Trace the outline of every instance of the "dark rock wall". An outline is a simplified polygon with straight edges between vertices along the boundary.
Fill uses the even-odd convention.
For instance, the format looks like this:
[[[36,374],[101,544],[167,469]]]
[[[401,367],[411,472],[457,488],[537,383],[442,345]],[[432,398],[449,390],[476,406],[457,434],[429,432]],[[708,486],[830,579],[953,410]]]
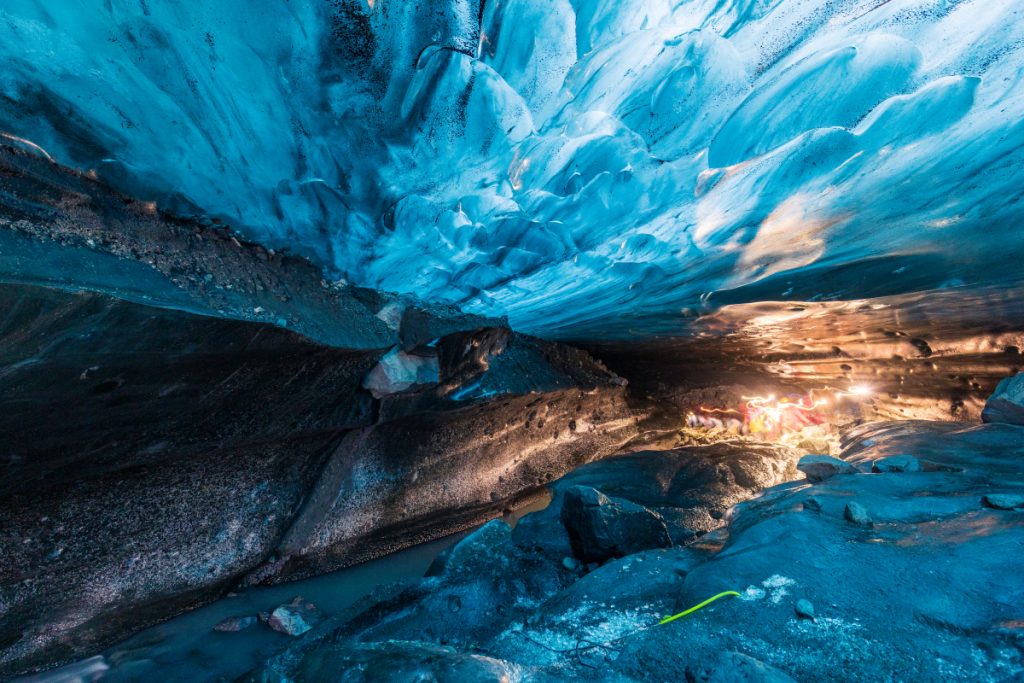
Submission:
[[[612,453],[636,435],[637,413],[626,403],[623,383],[582,352],[492,329],[441,338],[446,382],[376,401],[361,384],[385,351],[334,349],[278,327],[129,303],[103,294],[4,284],[0,288],[0,547],[0,670],[7,673],[30,670],[87,654],[141,627],[210,600],[240,582],[279,581],[323,572],[476,524],[577,465]],[[461,401],[451,397],[467,386],[478,387]],[[502,337],[499,347],[480,341]]]

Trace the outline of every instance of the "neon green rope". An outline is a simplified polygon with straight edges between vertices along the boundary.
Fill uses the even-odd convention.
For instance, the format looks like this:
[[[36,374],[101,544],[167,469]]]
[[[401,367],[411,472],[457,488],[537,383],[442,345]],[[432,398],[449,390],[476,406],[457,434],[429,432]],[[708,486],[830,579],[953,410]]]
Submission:
[[[670,616],[664,617],[657,625],[663,625],[688,615],[699,610],[717,600],[727,596],[734,596],[739,597],[740,593],[730,590],[718,594],[680,613]]]

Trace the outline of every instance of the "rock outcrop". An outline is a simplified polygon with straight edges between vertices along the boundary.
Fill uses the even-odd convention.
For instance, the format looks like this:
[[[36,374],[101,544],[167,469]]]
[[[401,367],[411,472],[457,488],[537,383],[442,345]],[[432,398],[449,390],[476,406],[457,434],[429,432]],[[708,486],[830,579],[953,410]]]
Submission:
[[[611,498],[592,488],[584,486],[573,486],[565,491],[561,511],[561,519],[567,531],[575,556],[584,562],[600,562],[649,549],[672,547],[672,542],[665,521],[659,514],[625,499]]]
[[[1024,426],[1024,373],[1019,373],[1000,382],[991,396],[986,403],[982,413],[983,421],[989,423],[1003,423]]]
[[[1018,548],[1024,537],[1018,502],[1024,492],[1019,463],[1024,451],[1016,427],[1001,425],[967,426],[945,423],[907,422],[867,425],[848,434],[843,459],[857,470],[810,484],[788,469],[790,479],[737,506],[722,527],[687,545],[639,552],[588,567],[561,561],[571,542],[551,509],[526,516],[512,532],[501,522],[489,524],[460,542],[422,582],[336,625],[330,634],[297,643],[249,675],[251,681],[291,679],[327,658],[358,651],[367,656],[354,671],[405,672],[384,652],[446,648],[432,674],[439,681],[454,681],[447,664],[471,655],[485,660],[488,674],[468,680],[499,680],[510,671],[525,681],[615,680],[620,681],[810,681],[827,671],[840,680],[1019,680],[1024,671],[1019,624],[1024,567]],[[691,504],[687,496],[707,487],[680,466],[686,459],[741,468],[741,443],[614,458],[583,467],[556,484],[554,504],[577,494],[582,480],[648,505]],[[937,467],[869,472],[871,463],[908,454]],[[727,590],[737,591],[684,618],[659,626],[659,620]],[[870,510],[872,525],[849,523],[850,509]],[[673,536],[682,536],[673,517],[664,515]]]
[[[636,435],[637,414],[627,403],[623,384],[582,352],[498,330],[503,342],[497,355],[466,357],[496,331],[486,328],[436,340],[440,382],[377,400],[360,385],[386,350],[347,350],[328,347],[281,328],[134,304],[103,295],[30,286],[2,285],[0,304],[8,313],[0,328],[0,429],[4,460],[0,491],[0,538],[6,554],[0,570],[0,660],[4,671],[19,671],[80,656],[140,628],[212,599],[237,582],[275,582],[324,572],[477,524],[578,465],[615,452]]]

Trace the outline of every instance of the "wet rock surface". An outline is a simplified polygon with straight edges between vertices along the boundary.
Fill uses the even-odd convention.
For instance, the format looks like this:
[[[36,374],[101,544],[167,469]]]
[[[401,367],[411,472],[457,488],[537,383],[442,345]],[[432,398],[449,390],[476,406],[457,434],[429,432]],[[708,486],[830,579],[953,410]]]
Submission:
[[[453,548],[419,584],[296,644],[250,675],[249,680],[282,680],[332,657],[357,676],[376,667],[391,672],[393,649],[414,650],[416,665],[439,681],[474,680],[760,681],[818,681],[825,670],[838,680],[952,680],[1015,681],[1024,675],[1024,555],[1024,515],[981,505],[981,496],[1020,496],[1024,490],[1019,464],[1024,456],[1024,430],[1006,425],[963,426],[944,423],[906,422],[865,425],[847,435],[842,459],[857,472],[812,483],[795,473],[796,454],[778,453],[779,474],[734,483],[709,496],[699,476],[683,476],[688,460],[742,471],[742,443],[625,456],[582,467],[554,485],[555,496],[549,509],[526,516],[513,531],[499,521],[488,524]],[[584,485],[659,511],[677,504],[708,510],[736,505],[717,527],[673,548],[640,551],[600,563],[565,562],[573,548],[559,515]],[[871,471],[871,463],[909,454],[940,469]],[[657,622],[728,589],[740,592],[663,626]],[[873,527],[852,524],[844,518],[852,503],[871,511]],[[469,656],[484,678],[458,679],[456,665]],[[685,517],[662,515],[675,538],[695,531],[678,527]],[[424,651],[436,653],[437,669],[421,663]]]

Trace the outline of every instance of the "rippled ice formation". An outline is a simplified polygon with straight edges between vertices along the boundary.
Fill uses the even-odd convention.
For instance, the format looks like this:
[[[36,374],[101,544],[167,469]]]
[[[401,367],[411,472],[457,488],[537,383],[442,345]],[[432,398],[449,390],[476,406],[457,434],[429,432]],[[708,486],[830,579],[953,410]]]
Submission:
[[[6,0],[0,7],[0,129],[36,142],[62,163],[95,171],[115,186],[177,212],[222,217],[258,239],[309,254],[345,280],[508,316],[520,329],[568,338],[672,332],[694,311],[710,304],[763,299],[849,298],[981,283],[1011,282],[1023,275],[1024,240],[1019,237],[1024,187],[1024,6],[1017,0],[339,0],[223,0],[199,3],[164,0]]]

